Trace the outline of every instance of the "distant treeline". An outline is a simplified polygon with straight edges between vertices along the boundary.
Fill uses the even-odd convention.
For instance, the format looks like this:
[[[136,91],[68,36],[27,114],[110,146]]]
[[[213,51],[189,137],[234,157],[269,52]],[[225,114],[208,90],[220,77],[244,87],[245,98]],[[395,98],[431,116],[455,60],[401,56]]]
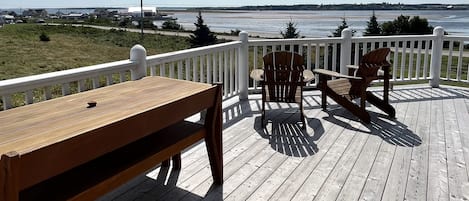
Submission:
[[[328,5],[320,4],[321,5],[313,4],[285,5],[275,5],[253,6],[231,7],[213,7],[193,8],[191,9],[216,10],[445,10],[449,9],[456,10],[469,10],[469,4],[399,4],[379,3],[371,4],[332,4]]]

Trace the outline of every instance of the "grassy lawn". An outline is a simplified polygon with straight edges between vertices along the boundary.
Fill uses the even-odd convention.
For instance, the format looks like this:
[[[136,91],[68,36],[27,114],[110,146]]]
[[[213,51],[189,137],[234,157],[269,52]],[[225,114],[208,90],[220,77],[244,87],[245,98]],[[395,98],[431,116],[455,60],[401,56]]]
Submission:
[[[150,34],[145,35],[143,43],[140,42],[140,35],[136,33],[127,32],[116,30],[109,31],[83,27],[59,26],[46,26],[34,24],[16,24],[14,25],[7,25],[0,29],[0,43],[3,46],[0,50],[0,80],[8,79],[25,76],[68,69],[127,59],[128,59],[130,48],[136,44],[142,44],[147,50],[147,54],[151,55],[190,48],[190,45],[184,37],[156,35]],[[40,41],[39,36],[44,32],[51,40],[47,42]]]

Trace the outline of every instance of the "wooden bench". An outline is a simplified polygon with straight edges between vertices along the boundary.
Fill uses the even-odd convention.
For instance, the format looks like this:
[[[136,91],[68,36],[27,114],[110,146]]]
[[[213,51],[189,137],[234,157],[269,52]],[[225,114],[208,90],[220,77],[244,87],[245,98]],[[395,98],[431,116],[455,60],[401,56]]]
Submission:
[[[19,200],[93,200],[125,183],[131,179],[151,169],[172,156],[179,154],[182,150],[203,139],[207,132],[203,125],[200,124],[183,121],[139,140],[126,146],[50,179],[33,186],[20,192]]]

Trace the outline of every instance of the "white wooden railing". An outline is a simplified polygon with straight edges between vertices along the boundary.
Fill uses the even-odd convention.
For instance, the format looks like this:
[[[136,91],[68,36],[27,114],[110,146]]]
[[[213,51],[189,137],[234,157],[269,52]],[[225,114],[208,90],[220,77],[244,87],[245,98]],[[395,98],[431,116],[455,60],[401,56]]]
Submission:
[[[413,36],[396,36],[352,37],[352,30],[345,29],[342,33],[342,37],[330,38],[273,39],[257,40],[248,40],[247,32],[241,32],[239,41],[225,43],[150,56],[146,56],[146,52],[144,48],[138,45],[132,48],[129,60],[120,61],[80,68],[14,79],[0,81],[0,88],[1,106],[4,110],[53,98],[130,80],[135,80],[145,76],[152,76],[156,75],[207,83],[223,82],[224,86],[224,99],[237,96],[241,99],[247,99],[248,90],[257,89],[257,84],[247,76],[250,70],[263,67],[262,56],[271,51],[293,51],[304,55],[306,69],[325,68],[343,73],[347,72],[346,65],[358,63],[360,56],[374,49],[382,47],[390,47],[392,51],[388,59],[392,62],[392,74],[394,82],[399,82],[413,80],[429,80],[431,86],[438,87],[440,79],[445,80],[469,83],[469,51],[466,47],[469,43],[469,36],[445,36],[442,27],[436,27],[433,34]],[[317,83],[312,83],[313,88]]]

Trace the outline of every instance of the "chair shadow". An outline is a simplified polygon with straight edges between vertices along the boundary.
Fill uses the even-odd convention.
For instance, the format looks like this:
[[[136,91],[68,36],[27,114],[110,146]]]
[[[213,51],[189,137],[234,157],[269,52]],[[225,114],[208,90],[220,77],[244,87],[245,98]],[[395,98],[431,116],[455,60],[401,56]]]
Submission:
[[[323,118],[332,123],[347,129],[378,136],[386,142],[390,144],[399,146],[408,147],[413,147],[418,146],[422,143],[422,139],[418,135],[408,128],[408,126],[396,119],[390,118],[386,115],[378,113],[372,111],[368,111],[371,117],[371,124],[366,124],[360,121],[360,122],[367,130],[357,128],[351,125],[350,123],[342,121],[342,120],[335,117],[337,116],[354,121],[358,121],[360,120],[348,112],[344,112],[337,109],[335,110],[328,110],[329,116]]]
[[[307,124],[313,128],[314,134],[312,137],[307,131],[307,129],[302,128],[302,125],[296,121],[296,118],[289,118],[285,119],[281,118],[274,119],[269,121],[265,128],[262,128],[261,123],[261,116],[256,116],[254,124],[254,128],[259,135],[264,139],[268,139],[270,144],[271,148],[278,152],[289,156],[300,157],[306,157],[314,155],[318,152],[318,148],[315,142],[323,135],[324,129],[320,121],[316,119],[306,119]]]

